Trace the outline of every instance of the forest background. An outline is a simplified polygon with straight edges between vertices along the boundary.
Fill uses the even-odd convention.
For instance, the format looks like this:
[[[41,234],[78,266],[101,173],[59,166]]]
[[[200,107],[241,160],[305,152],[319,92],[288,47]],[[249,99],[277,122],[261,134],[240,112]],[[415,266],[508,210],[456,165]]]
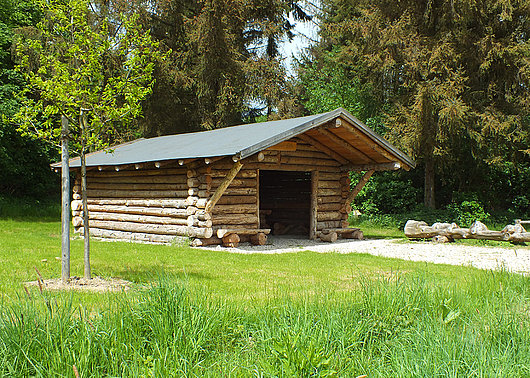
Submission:
[[[467,222],[466,215],[484,220],[530,218],[530,2],[523,0],[374,0],[322,0],[318,3],[290,0],[165,0],[143,1],[103,0],[88,3],[94,23],[100,18],[118,19],[121,13],[139,15],[142,26],[156,40],[167,59],[156,64],[154,92],[143,103],[143,116],[115,137],[114,144],[137,138],[211,129],[245,123],[307,115],[344,107],[418,161],[415,170],[376,174],[356,200],[356,207],[367,216],[380,219],[385,214],[417,215],[425,220],[438,219]],[[56,146],[21,135],[10,118],[19,110],[18,94],[26,86],[22,74],[15,69],[17,61],[15,47],[18,36],[31,37],[35,24],[44,16],[32,0],[0,0],[0,195],[0,199],[59,200],[59,177],[49,169],[49,163],[59,159]],[[288,70],[280,50],[281,43],[294,37],[295,23],[310,22],[318,26],[319,36],[305,53],[295,59],[295,66]]]

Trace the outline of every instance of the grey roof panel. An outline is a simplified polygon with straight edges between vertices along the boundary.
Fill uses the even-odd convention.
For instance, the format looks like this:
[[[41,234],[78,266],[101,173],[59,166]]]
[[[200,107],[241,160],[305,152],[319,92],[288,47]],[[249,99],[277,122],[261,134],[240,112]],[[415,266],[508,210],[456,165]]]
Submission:
[[[245,158],[269,147],[307,131],[339,116],[343,116],[356,126],[358,130],[368,136],[409,166],[414,167],[414,162],[408,157],[370,129],[344,109],[339,108],[334,111],[315,115],[290,119],[235,126],[208,131],[164,136],[137,140],[114,147],[111,151],[100,151],[87,154],[86,159],[87,166],[119,165],[167,160],[236,155],[241,158]],[[70,167],[75,168],[80,166],[80,158],[70,159]],[[52,166],[60,166],[60,162]]]

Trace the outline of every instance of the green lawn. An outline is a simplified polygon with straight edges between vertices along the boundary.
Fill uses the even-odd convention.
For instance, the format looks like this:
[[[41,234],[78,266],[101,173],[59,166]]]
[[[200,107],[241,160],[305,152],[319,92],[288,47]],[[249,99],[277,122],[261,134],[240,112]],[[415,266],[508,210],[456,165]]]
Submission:
[[[180,246],[147,245],[117,242],[92,242],[92,266],[94,275],[127,279],[137,284],[130,293],[104,294],[39,292],[33,288],[29,299],[23,289],[24,282],[36,279],[35,266],[46,279],[60,277],[60,223],[56,222],[19,219],[0,219],[0,375],[73,376],[73,364],[85,376],[352,376],[364,374],[374,376],[530,376],[530,278],[501,272],[482,271],[473,268],[410,262],[367,255],[302,252],[278,255],[241,255],[218,251],[203,251]],[[72,245],[72,275],[82,275],[82,240],[73,240]],[[368,235],[394,238],[399,233],[366,229]]]

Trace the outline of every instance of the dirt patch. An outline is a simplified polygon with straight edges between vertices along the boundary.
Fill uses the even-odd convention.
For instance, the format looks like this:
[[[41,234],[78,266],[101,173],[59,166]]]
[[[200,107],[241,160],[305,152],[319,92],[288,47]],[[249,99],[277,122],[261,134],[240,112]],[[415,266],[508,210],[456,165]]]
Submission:
[[[34,286],[39,287],[43,290],[71,290],[80,291],[97,292],[101,293],[106,292],[114,292],[127,291],[130,287],[132,282],[120,279],[104,279],[100,277],[95,277],[89,280],[78,277],[73,277],[66,283],[59,279],[50,279],[27,282],[25,285],[29,287]]]

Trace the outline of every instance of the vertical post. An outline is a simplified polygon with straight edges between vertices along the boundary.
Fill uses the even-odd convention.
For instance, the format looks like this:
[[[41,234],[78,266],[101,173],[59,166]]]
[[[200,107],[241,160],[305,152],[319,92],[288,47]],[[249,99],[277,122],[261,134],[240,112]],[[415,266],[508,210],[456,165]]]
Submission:
[[[81,129],[82,134],[81,163],[81,182],[82,200],[83,214],[84,246],[84,279],[91,279],[90,254],[89,224],[89,216],[87,202],[87,186],[86,163],[86,117],[85,112],[81,110]]]
[[[319,171],[311,171],[311,195],[310,218],[310,222],[309,239],[315,240],[317,236],[317,218],[318,196],[318,191]]]
[[[63,282],[67,282],[70,278],[70,183],[69,162],[68,139],[69,128],[68,119],[63,115],[61,119],[61,162],[62,174],[61,217],[61,255],[62,257],[61,278]]]
[[[258,222],[258,229],[261,229],[260,208],[260,179],[259,181],[260,175],[260,170],[258,169],[256,169],[256,200],[257,206],[256,211]]]

